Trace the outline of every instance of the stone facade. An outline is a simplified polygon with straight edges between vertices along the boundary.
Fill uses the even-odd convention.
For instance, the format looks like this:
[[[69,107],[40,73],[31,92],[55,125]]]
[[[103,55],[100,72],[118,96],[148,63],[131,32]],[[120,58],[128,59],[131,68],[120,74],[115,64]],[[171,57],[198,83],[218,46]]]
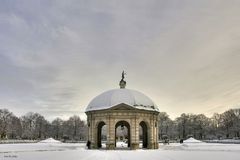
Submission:
[[[144,147],[151,149],[158,149],[158,116],[159,112],[150,110],[137,109],[131,106],[122,103],[122,104],[117,105],[110,108],[106,109],[91,111],[86,112],[87,116],[88,128],[88,139],[91,143],[91,148],[96,149],[101,147],[101,130],[102,126],[106,124],[107,128],[107,138],[106,149],[115,149],[116,143],[116,129],[119,125],[123,124],[124,126],[128,126],[129,138],[129,145],[130,149],[139,149],[139,128],[141,124],[144,130],[145,128],[144,134],[145,138]]]

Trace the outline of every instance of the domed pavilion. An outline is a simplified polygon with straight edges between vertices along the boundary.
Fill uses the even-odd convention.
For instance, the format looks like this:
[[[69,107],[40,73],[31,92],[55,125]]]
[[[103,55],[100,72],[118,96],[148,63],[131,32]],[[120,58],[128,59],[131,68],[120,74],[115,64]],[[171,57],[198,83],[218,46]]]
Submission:
[[[109,90],[97,96],[91,101],[87,107],[85,112],[87,116],[88,130],[88,140],[90,143],[90,148],[98,149],[102,147],[102,129],[106,124],[106,149],[116,149],[116,129],[120,126],[127,129],[127,146],[131,149],[145,148],[152,149],[158,149],[158,116],[159,112],[158,108],[151,99],[142,93],[136,90],[126,89],[126,82],[124,79],[125,72],[122,73],[122,78],[119,84],[121,89],[115,89]],[[140,147],[140,137],[142,143]],[[140,135],[140,127],[141,129],[141,138]]]

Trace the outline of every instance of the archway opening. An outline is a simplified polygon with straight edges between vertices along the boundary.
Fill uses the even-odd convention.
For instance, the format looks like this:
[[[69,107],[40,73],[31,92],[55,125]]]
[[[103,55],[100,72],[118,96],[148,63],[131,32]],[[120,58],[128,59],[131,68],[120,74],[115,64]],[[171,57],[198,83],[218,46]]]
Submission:
[[[99,123],[98,122],[97,129],[97,147],[100,148],[104,148],[106,147],[106,143],[103,144],[104,141],[105,143],[107,139],[106,132],[106,125],[103,121]]]
[[[128,122],[124,121],[120,121],[116,123],[115,128],[115,147],[118,148],[129,148],[131,143],[130,134],[130,126]]]
[[[139,138],[141,143],[142,141],[142,145],[140,145],[140,148],[147,148],[148,146],[148,129],[147,124],[143,121],[138,125],[140,125],[139,130]]]

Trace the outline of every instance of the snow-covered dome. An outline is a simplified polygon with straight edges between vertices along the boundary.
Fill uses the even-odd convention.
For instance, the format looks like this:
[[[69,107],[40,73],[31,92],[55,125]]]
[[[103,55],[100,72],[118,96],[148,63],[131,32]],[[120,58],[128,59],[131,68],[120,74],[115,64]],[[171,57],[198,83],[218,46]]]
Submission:
[[[96,97],[91,101],[87,107],[86,111],[90,111],[97,110],[107,109],[117,105],[123,103],[132,107],[139,109],[147,110],[158,111],[158,108],[151,99],[142,93],[138,91],[124,88],[125,89],[114,89],[104,92]]]

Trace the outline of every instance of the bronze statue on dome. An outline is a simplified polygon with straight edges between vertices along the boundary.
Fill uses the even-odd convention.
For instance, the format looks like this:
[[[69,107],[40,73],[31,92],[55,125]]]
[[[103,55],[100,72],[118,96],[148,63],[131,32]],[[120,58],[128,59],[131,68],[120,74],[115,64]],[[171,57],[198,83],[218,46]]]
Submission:
[[[120,82],[119,83],[121,89],[124,89],[126,86],[126,81],[124,81],[124,79],[126,74],[123,70],[122,74],[122,78]]]

